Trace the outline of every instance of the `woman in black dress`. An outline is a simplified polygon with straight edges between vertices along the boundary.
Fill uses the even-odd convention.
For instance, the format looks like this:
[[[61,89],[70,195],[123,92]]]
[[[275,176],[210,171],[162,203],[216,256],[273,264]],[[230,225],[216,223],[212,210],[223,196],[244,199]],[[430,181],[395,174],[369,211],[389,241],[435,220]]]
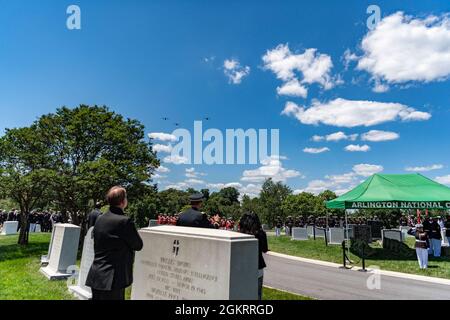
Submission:
[[[258,240],[259,245],[258,260],[258,299],[262,301],[262,291],[263,283],[264,269],[266,266],[263,256],[263,253],[267,253],[268,249],[267,235],[263,229],[259,218],[257,214],[253,213],[245,213],[241,218],[239,225],[239,229],[241,233],[249,234],[255,236]]]

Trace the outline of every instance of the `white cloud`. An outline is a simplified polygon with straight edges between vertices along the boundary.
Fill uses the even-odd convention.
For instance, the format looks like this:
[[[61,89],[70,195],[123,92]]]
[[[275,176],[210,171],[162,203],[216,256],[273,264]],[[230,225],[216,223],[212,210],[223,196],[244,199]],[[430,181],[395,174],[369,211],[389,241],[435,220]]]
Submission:
[[[351,62],[356,61],[358,60],[358,56],[354,53],[351,52],[350,49],[346,49],[346,50],[342,59],[343,59],[345,68],[347,70]]]
[[[193,178],[189,178],[191,179],[188,179],[184,181],[185,183],[190,185],[195,184],[205,184],[206,182],[202,180]]]
[[[325,137],[323,136],[315,135],[310,139],[315,142],[319,142],[325,140]]]
[[[179,183],[175,183],[167,185],[164,188],[165,190],[170,189],[183,190],[189,188],[189,185],[187,183],[183,182],[177,182]]]
[[[164,133],[160,132],[154,132],[147,135],[152,139],[162,141],[167,141],[174,142],[178,140],[178,139],[175,135],[171,134]]]
[[[352,144],[345,147],[345,150],[349,152],[367,152],[371,150],[370,146],[366,145],[354,145]]]
[[[386,131],[375,130],[371,130],[371,131],[365,133],[361,135],[361,139],[364,141],[378,142],[385,141],[389,141],[399,139],[400,135],[398,133]]]
[[[252,170],[245,170],[242,176],[241,181],[254,182],[263,182],[266,178],[271,178],[275,181],[285,182],[287,179],[296,177],[301,176],[301,173],[295,170],[289,170],[283,167],[281,161],[276,157],[270,157],[261,161],[262,166],[256,169]]]
[[[165,156],[167,157],[163,158],[163,161],[167,163],[177,164],[187,164],[189,161],[190,160],[186,157],[181,156],[177,155],[171,155],[169,156]]]
[[[428,172],[430,171],[443,169],[445,167],[441,164],[433,164],[435,165],[423,166],[413,167],[409,167],[405,168],[405,171],[412,172]]]
[[[160,180],[165,178],[168,176],[161,175],[158,173],[155,174],[151,177],[155,180]]]
[[[358,138],[358,134],[346,135],[344,132],[340,131],[324,136],[320,136],[316,135],[312,137],[312,140],[316,142],[323,141],[323,140],[337,142],[343,140],[347,140],[354,141]]]
[[[361,182],[359,177],[368,177],[383,170],[383,167],[378,165],[363,164],[359,164],[354,166],[352,172],[342,174],[338,175],[326,175],[323,179],[319,179],[313,180],[309,182],[306,188],[295,191],[298,192],[308,192],[318,194],[326,190],[334,191],[337,195],[341,195],[349,191],[355,187]]]
[[[206,176],[206,174],[201,172],[197,172],[194,167],[190,167],[192,168],[186,168],[185,171],[185,176],[188,178],[198,178],[200,176]]]
[[[435,180],[439,183],[446,185],[450,185],[450,175],[446,175],[448,176],[444,176],[436,177]]]
[[[240,84],[242,81],[242,79],[250,74],[250,67],[248,66],[241,66],[238,60],[232,59],[228,59],[224,61],[223,69],[224,67],[224,73],[228,78],[230,83],[236,84]]]
[[[306,98],[308,94],[308,90],[305,86],[301,85],[299,81],[297,79],[293,79],[285,83],[280,87],[277,87],[277,91],[278,95],[292,96],[297,97],[301,97]]]
[[[371,126],[391,121],[401,120],[402,121],[414,121],[427,120],[432,117],[429,113],[417,111],[410,107],[397,103],[389,103],[370,101],[347,100],[340,98],[331,101],[322,103],[315,100],[309,108],[301,107],[292,102],[287,102],[282,114],[289,116],[293,116],[303,124],[315,125],[322,124],[340,127],[344,127]]]
[[[388,87],[380,82],[382,81],[392,84],[405,83],[411,81],[429,82],[442,80],[450,77],[450,21],[448,13],[440,16],[429,16],[422,19],[406,15],[402,12],[397,12],[381,20],[374,30],[370,31],[362,40],[361,47],[364,53],[358,62],[357,69],[369,72],[375,81],[376,91],[383,91]]]
[[[170,153],[172,150],[172,145],[155,144],[153,147],[153,150],[157,152],[161,152]]]
[[[324,148],[304,148],[303,151],[304,153],[317,154],[318,154],[330,151],[331,150],[327,147],[322,147]]]
[[[161,165],[155,170],[155,171],[159,173],[166,173],[170,172],[170,169]]]
[[[306,49],[302,54],[293,53],[289,48],[288,44],[280,44],[275,48],[266,52],[262,59],[264,64],[264,68],[273,72],[277,78],[283,81],[283,86],[276,88],[279,95],[297,96],[306,98],[307,94],[307,89],[306,84],[318,83],[323,89],[327,90],[342,82],[339,78],[334,78],[330,75],[333,64],[330,56],[325,54],[319,54],[315,48]]]
[[[240,198],[242,199],[243,195],[247,195],[252,198],[257,197],[263,185],[259,184],[255,184],[251,183],[244,185],[238,182],[231,182],[229,183],[211,183],[207,184],[207,187],[213,190],[220,190],[224,188],[232,187],[237,189],[238,190],[240,194]]]
[[[353,166],[353,170],[357,175],[365,177],[368,177],[372,175],[380,172],[384,170],[383,166],[379,165],[363,164],[360,164]]]
[[[225,188],[232,187],[238,189],[242,188],[242,184],[238,182],[232,182],[230,183],[208,183],[207,186],[208,188],[218,190]]]

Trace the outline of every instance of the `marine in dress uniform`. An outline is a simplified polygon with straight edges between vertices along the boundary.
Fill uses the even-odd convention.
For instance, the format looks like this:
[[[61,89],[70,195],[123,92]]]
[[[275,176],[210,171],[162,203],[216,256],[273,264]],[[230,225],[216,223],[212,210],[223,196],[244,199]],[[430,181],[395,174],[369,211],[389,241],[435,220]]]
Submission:
[[[178,226],[190,227],[207,228],[215,228],[208,219],[207,215],[201,212],[200,209],[202,205],[203,201],[203,194],[197,193],[190,196],[191,208],[182,213],[179,218],[176,224]]]
[[[427,269],[428,265],[428,254],[429,240],[427,232],[424,231],[424,228],[422,224],[417,224],[415,228],[409,230],[408,233],[415,236],[416,240],[415,244],[416,252],[420,268],[421,269]]]
[[[431,240],[431,244],[433,252],[434,257],[440,257],[441,255],[441,248],[442,240],[441,229],[438,223],[438,220],[436,216],[431,223],[430,228],[430,232],[429,236]]]

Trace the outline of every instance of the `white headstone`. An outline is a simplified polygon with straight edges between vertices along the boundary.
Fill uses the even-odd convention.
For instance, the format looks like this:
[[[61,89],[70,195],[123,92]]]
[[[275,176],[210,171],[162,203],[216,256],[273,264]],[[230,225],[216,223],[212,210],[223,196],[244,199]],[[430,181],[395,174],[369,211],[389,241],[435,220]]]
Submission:
[[[41,256],[41,266],[47,266],[49,262],[50,255],[52,250],[53,241],[55,234],[55,228],[53,228],[50,240],[49,247],[47,254],[48,255],[45,255]]]
[[[310,225],[308,226],[307,227],[307,232],[308,236],[313,237],[314,233],[314,226]]]
[[[36,228],[36,224],[35,223],[30,223],[29,232],[30,233],[34,233]]]
[[[2,230],[1,235],[10,235],[17,234],[18,232],[18,221],[7,221],[3,223],[3,227]]]
[[[223,230],[181,227],[173,226],[160,226],[142,229],[138,232],[143,239],[144,245],[142,251],[136,253],[133,276],[134,280],[131,296],[131,300],[256,300],[258,288],[258,241],[254,236]]]
[[[319,237],[324,238],[325,236],[325,228],[320,228],[316,227],[315,230],[315,234],[316,238]]]
[[[67,271],[69,266],[74,266],[76,262],[80,232],[80,227],[70,224],[55,224],[53,229],[52,238],[50,249],[50,255],[48,258],[48,266],[43,267],[39,270],[50,280],[59,279],[63,279],[73,275]]]
[[[292,240],[299,240],[304,241],[302,240],[307,240],[309,239],[308,237],[307,228],[292,228]]]
[[[158,225],[158,220],[155,220],[153,219],[149,221],[149,227],[153,227]]]
[[[329,231],[329,240],[328,238],[329,244],[336,244],[341,245],[342,243],[345,239],[345,233],[343,228],[330,228]]]
[[[402,233],[400,230],[390,229],[386,229],[382,230],[382,239],[389,239],[396,240],[401,242],[402,240]]]
[[[77,297],[81,300],[88,300],[92,299],[92,293],[91,288],[85,285],[88,273],[93,262],[95,256],[94,247],[94,241],[92,232],[94,227],[91,227],[88,231],[85,237],[84,241],[81,261],[77,284],[69,287],[69,291],[73,293]]]
[[[40,224],[36,224],[35,233],[41,233],[41,225]]]

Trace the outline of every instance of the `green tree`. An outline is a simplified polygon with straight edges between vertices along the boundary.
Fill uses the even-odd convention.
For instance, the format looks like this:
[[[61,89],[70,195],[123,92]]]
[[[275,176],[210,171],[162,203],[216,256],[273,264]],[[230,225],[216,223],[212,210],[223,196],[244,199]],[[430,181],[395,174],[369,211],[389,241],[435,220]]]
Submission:
[[[286,216],[282,209],[282,204],[285,199],[291,194],[292,194],[292,190],[287,186],[280,182],[275,183],[270,177],[263,183],[259,198],[260,198],[261,210],[261,214],[262,222],[269,224],[269,226],[273,226],[277,217],[284,217]]]
[[[148,226],[148,222],[152,219],[156,219],[160,205],[160,198],[158,194],[158,190],[156,185],[148,185],[144,190],[140,197],[129,205],[128,211],[133,218],[136,225],[140,228]]]
[[[142,192],[145,187],[144,182],[149,181],[152,173],[159,164],[155,154],[152,150],[151,143],[144,140],[144,126],[136,120],[125,119],[120,115],[111,111],[106,107],[81,105],[73,110],[65,107],[57,109],[56,113],[42,116],[35,124],[40,130],[44,136],[44,141],[51,157],[51,166],[58,172],[53,182],[54,195],[57,205],[63,213],[67,211],[75,224],[82,224],[89,209],[89,204],[103,199],[107,190],[114,185],[122,185],[128,189],[131,200]]]
[[[20,230],[18,242],[21,246],[28,244],[28,234],[27,230],[29,214],[31,210],[35,209],[40,202],[47,197],[51,189],[51,183],[56,177],[55,171],[49,165],[51,162],[49,151],[43,142],[42,137],[42,132],[34,125],[28,128],[7,129],[5,135],[0,138],[0,189],[3,196],[11,199],[18,204],[21,212],[20,221]]]
[[[159,192],[159,201],[160,205],[159,209],[159,213],[168,214],[173,214],[181,212],[184,207],[190,203],[189,198],[189,193],[184,191],[173,189],[172,188]]]
[[[317,204],[318,200],[312,193],[303,192],[296,195],[291,194],[285,198],[281,206],[282,210],[286,216],[294,216],[292,217],[301,216],[308,216],[316,213]]]

